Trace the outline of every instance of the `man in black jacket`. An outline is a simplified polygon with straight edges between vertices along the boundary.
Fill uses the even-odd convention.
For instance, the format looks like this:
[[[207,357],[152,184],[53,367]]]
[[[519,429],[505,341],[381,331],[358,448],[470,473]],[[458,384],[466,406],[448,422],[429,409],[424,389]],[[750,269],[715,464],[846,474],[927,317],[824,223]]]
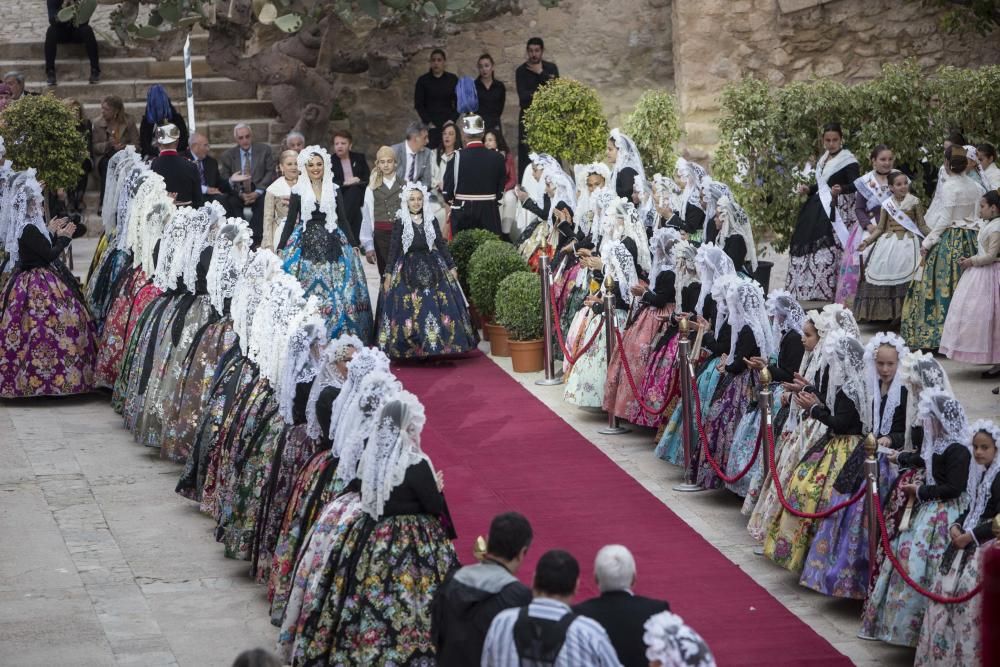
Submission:
[[[370,175],[370,170],[363,153],[351,151],[353,139],[351,134],[346,130],[336,130],[332,136],[333,148],[331,162],[334,183],[340,188],[349,222],[355,237],[359,239],[362,220],[362,210],[366,189]]]
[[[188,156],[198,171],[202,192],[206,201],[217,201],[225,206],[225,195],[230,190],[228,181],[224,180],[220,175],[218,162],[210,153],[210,145],[207,137],[203,134],[196,132],[190,136]]]
[[[444,198],[452,207],[452,228],[455,233],[467,229],[485,229],[498,235],[502,234],[499,207],[499,203],[503,196],[506,177],[506,166],[504,158],[498,151],[485,148],[482,140],[485,130],[483,119],[477,115],[468,115],[462,118],[462,127],[466,142],[464,146],[447,165],[442,188]]]
[[[463,567],[455,572],[438,590],[432,608],[432,633],[437,649],[437,666],[442,667],[463,667],[479,665],[486,635],[494,617],[505,609],[528,605],[532,599],[532,591],[515,577],[532,541],[532,529],[527,519],[519,513],[509,512],[495,516],[491,523],[486,554],[480,563]]]
[[[670,609],[668,602],[635,595],[632,591],[636,576],[636,568],[634,558],[627,548],[621,545],[607,545],[600,550],[595,559],[595,576],[601,595],[574,606],[574,613],[592,618],[605,628],[623,667],[646,667],[649,663],[645,656],[645,645],[643,640],[644,624],[650,616]]]
[[[456,89],[459,78],[454,74],[446,71],[446,53],[441,49],[435,49],[431,52],[429,71],[418,78],[414,93],[414,107],[423,123],[428,126],[429,149],[436,149],[440,144],[442,128],[445,122],[457,120],[457,96]]]
[[[520,108],[519,117],[518,170],[519,177],[531,162],[529,156],[530,150],[527,141],[524,123],[525,112],[530,108],[535,93],[539,87],[559,76],[559,70],[555,63],[543,59],[544,51],[544,41],[539,37],[533,37],[528,40],[526,50],[526,62],[521,64],[515,71],[515,79]]]
[[[167,192],[171,193],[177,206],[186,206],[199,207],[205,202],[197,169],[191,162],[177,153],[177,147],[180,137],[179,129],[174,124],[164,124],[156,128],[155,139],[160,148],[160,152],[150,165],[151,170],[163,177]]]

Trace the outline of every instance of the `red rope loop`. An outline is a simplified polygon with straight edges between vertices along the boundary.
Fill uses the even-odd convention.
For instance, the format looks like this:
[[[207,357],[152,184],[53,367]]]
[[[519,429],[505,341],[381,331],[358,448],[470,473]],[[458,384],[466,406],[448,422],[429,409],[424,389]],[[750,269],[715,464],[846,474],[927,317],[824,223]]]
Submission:
[[[635,399],[642,410],[648,414],[655,416],[662,415],[670,404],[669,401],[665,401],[663,405],[659,408],[650,408],[642,399],[640,390],[636,386],[633,375],[624,352],[623,342],[623,338],[617,327],[613,327],[617,342],[619,357],[632,392]]]
[[[920,594],[935,602],[942,604],[960,604],[970,600],[981,592],[983,588],[982,581],[974,588],[961,596],[953,597],[948,597],[937,594],[924,588],[917,582],[911,578],[897,558],[890,542],[879,496],[876,492],[873,496],[879,524],[882,547],[887,557],[896,571],[907,584]]]
[[[552,310],[554,326],[558,343],[567,362],[571,365],[575,365],[580,358],[593,346],[600,334],[604,323],[604,316],[602,315],[599,325],[591,339],[579,350],[576,356],[572,355],[567,348],[561,326],[558,309],[555,302],[554,294],[549,290],[553,311]]]

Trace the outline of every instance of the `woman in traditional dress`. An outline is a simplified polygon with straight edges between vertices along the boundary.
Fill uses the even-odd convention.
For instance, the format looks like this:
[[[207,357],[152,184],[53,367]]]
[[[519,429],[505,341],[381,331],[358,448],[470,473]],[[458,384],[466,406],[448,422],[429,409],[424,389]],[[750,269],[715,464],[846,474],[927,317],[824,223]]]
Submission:
[[[640,208],[643,203],[644,197],[648,196],[650,192],[639,152],[633,140],[618,128],[613,128],[607,141],[607,149],[606,156],[608,164],[612,167],[609,183],[619,198],[623,198]]]
[[[334,338],[343,333],[350,333],[368,341],[373,333],[373,316],[361,258],[352,246],[358,245],[349,226],[342,199],[334,182],[329,153],[319,146],[309,146],[298,155],[299,177],[290,197],[289,212],[278,246],[286,271],[297,277],[303,286],[306,296],[316,294],[321,302],[321,313],[327,321],[329,337]]]
[[[677,228],[687,233],[693,243],[706,242],[706,226],[707,218],[702,198],[707,182],[711,180],[704,168],[698,164],[678,157],[675,168],[674,181],[683,189],[677,199],[670,198],[665,202],[660,201],[659,215],[666,220],[666,225]]]
[[[639,299],[638,305],[632,314],[622,335],[621,345],[617,346],[611,360],[604,392],[603,410],[624,419],[638,407],[632,387],[636,387],[645,374],[653,340],[663,324],[673,313],[676,295],[674,265],[672,250],[674,245],[682,240],[680,233],[676,229],[664,228],[656,231],[651,241],[653,260],[648,282],[642,280],[630,288],[631,295]],[[629,381],[622,359],[628,364],[633,381]]]
[[[542,179],[544,186],[544,192],[541,200],[533,200],[524,189],[517,194],[522,206],[537,217],[523,232],[518,244],[519,250],[533,271],[537,271],[539,267],[539,258],[543,250],[551,261],[559,249],[563,248],[573,240],[574,229],[572,224],[566,224],[565,212],[568,208],[570,217],[577,205],[573,181],[563,170],[557,161],[546,155],[537,157],[543,167]]]
[[[958,518],[966,506],[965,497],[973,462],[965,413],[957,399],[941,389],[925,389],[921,395],[917,413],[924,426],[923,444],[919,453],[904,452],[893,457],[901,467],[917,466],[925,468],[927,484],[903,484],[902,492],[919,503],[910,528],[895,535],[891,543],[892,550],[909,576],[924,588],[931,588],[949,542],[949,528]],[[916,646],[928,599],[908,585],[899,574],[890,560],[886,559],[881,565],[864,606],[859,637],[905,646]]]
[[[858,287],[854,310],[859,321],[898,321],[901,317],[906,294],[911,282],[919,272],[921,239],[930,231],[924,221],[922,205],[919,200],[910,193],[909,178],[901,172],[893,170],[888,177],[890,196],[881,200],[878,226],[856,248],[862,255],[870,247],[864,267],[864,274]]]
[[[71,242],[75,227],[67,218],[55,218],[46,225],[44,218],[44,197],[34,170],[30,169],[17,176],[5,247],[15,268],[14,273],[5,286],[0,306],[0,398],[70,395],[89,392],[95,388],[94,366],[97,350],[94,324],[80,294],[50,267]]]
[[[950,175],[940,184],[924,219],[930,231],[921,243],[921,253],[924,267],[921,276],[911,282],[904,302],[900,334],[913,349],[937,350],[949,307],[963,269],[958,260],[976,255],[978,205],[983,193],[982,188],[966,174],[969,162],[962,146],[952,146],[947,150]]]
[[[816,165],[816,183],[810,186],[799,185],[799,193],[809,197],[800,210],[789,248],[790,260],[786,289],[800,301],[832,301],[835,297],[841,257],[848,240],[850,227],[853,222],[855,181],[860,175],[858,161],[852,153],[843,147],[843,133],[839,123],[831,123],[823,127],[822,139],[825,152]]]
[[[392,359],[421,359],[467,352],[478,347],[478,335],[472,323],[458,280],[455,265],[436,220],[430,211],[430,196],[420,183],[407,183],[402,190],[401,205],[396,217],[380,301],[380,316],[377,336],[378,346]]]
[[[297,185],[299,177],[298,166],[298,151],[287,150],[282,152],[279,158],[279,168],[281,177],[272,182],[265,191],[262,238],[260,247],[276,251],[283,227],[287,219],[290,199],[293,188]]]
[[[1000,376],[1000,334],[1000,226],[1000,192],[992,190],[980,199],[980,230],[977,238],[978,252],[973,256],[963,256],[958,262],[963,271],[947,314],[941,338],[940,352],[949,358],[967,363],[994,364],[994,369],[984,372],[983,377],[990,378]]]
[[[758,263],[756,248],[751,225],[748,217],[744,209],[736,203],[732,196],[722,196],[717,200],[716,211],[713,223],[709,226],[714,226],[716,230],[715,243],[720,246],[733,262],[738,271],[749,277],[753,277],[757,271]]]
[[[997,448],[1000,443],[1000,426],[990,420],[978,420],[970,426],[973,455],[976,467],[969,484],[970,506],[949,528],[950,543],[946,549],[932,591],[939,596],[956,597],[966,594],[982,582],[982,547],[994,540],[993,520],[1000,511],[1000,459],[997,455]],[[917,647],[915,665],[921,667],[983,664],[981,650],[983,593],[961,604],[944,604],[930,600],[925,614]]]

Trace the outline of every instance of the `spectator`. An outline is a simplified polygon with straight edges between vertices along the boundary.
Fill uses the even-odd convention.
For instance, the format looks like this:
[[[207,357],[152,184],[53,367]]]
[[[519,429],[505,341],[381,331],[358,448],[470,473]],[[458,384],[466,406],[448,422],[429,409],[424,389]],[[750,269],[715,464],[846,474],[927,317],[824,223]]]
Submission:
[[[704,639],[678,616],[668,611],[663,611],[649,618],[645,623],[643,641],[646,647],[645,654],[646,660],[643,664],[652,667],[715,667],[716,663],[713,656]]]
[[[333,135],[333,156],[331,162],[334,183],[340,187],[348,220],[355,237],[359,239],[362,220],[362,208],[365,192],[371,173],[363,153],[351,151],[353,138],[348,130],[336,130]]]
[[[166,189],[174,198],[174,205],[200,207],[204,201],[204,195],[201,188],[201,179],[197,167],[177,152],[180,136],[180,129],[175,125],[168,123],[157,127],[155,140],[159,147],[158,155],[151,163],[151,170],[163,177]]]
[[[10,87],[4,83],[0,83],[0,111],[7,107],[12,101],[12,91]]]
[[[530,589],[519,581],[516,576],[529,548],[533,535],[530,524],[524,516],[514,511],[495,516],[491,522],[486,551],[481,563],[466,566],[456,571],[438,590],[432,608],[432,634],[437,650],[437,666],[442,667],[462,667],[479,664],[487,632],[494,617],[505,609],[529,605],[532,597]]]
[[[519,120],[519,130],[518,161],[519,173],[523,173],[530,163],[528,146],[525,134],[524,121],[524,115],[531,104],[535,93],[540,86],[559,76],[558,68],[554,63],[543,60],[544,50],[544,41],[539,37],[532,37],[527,41],[526,62],[519,66],[515,72],[516,84],[520,107]]]
[[[264,191],[277,177],[276,162],[271,148],[268,144],[253,142],[253,131],[248,124],[241,122],[235,125],[233,132],[237,145],[228,149],[220,156],[219,165],[220,176],[230,184],[230,190],[226,197],[227,214],[233,217],[245,217],[244,208],[250,209],[250,224],[253,235],[253,244],[255,248],[260,244],[262,238]]]
[[[279,170],[282,175],[269,185],[266,191],[265,196],[262,230],[262,241],[260,247],[277,252],[277,248],[288,213],[290,199],[292,192],[298,181],[298,153],[293,150],[284,150],[279,157]]]
[[[174,106],[163,86],[159,84],[155,84],[148,89],[145,111],[140,123],[140,155],[144,158],[154,158],[158,155],[159,147],[154,140],[155,131],[157,126],[169,123],[177,127],[180,133],[178,144],[178,152],[185,153],[189,147],[189,133],[184,119]]]
[[[57,84],[55,65],[58,44],[65,43],[83,43],[90,63],[90,73],[89,84],[95,84],[99,82],[101,72],[100,68],[98,46],[94,31],[87,21],[75,26],[72,21],[63,22],[58,20],[58,13],[64,4],[69,4],[61,0],[47,0],[49,26],[46,32],[44,47],[45,67],[48,86],[53,86]]]
[[[619,545],[608,545],[599,550],[595,559],[595,576],[601,595],[575,606],[574,612],[593,619],[605,628],[621,662],[626,667],[644,667],[648,665],[642,640],[644,623],[650,616],[670,609],[667,602],[635,595],[632,590],[636,577],[636,566],[633,556],[626,547]]]
[[[451,121],[447,121],[442,128],[441,143],[437,149],[433,151],[434,157],[432,168],[432,186],[431,197],[433,210],[446,239],[451,239],[450,228],[448,223],[449,207],[442,194],[445,173],[449,164],[462,146],[457,125]]]
[[[84,198],[90,174],[93,170],[93,162],[90,156],[93,151],[93,123],[84,116],[82,105],[76,99],[66,99],[65,103],[78,119],[77,130],[84,139],[87,147],[87,155],[82,164],[83,173],[74,187],[66,191],[66,201],[67,213],[82,213],[85,208]]]
[[[392,149],[396,155],[397,165],[397,178],[403,179],[403,182],[420,182],[430,191],[432,183],[432,164],[433,156],[432,151],[427,149],[428,139],[428,128],[420,122],[415,122],[408,125],[405,141],[394,145]]]
[[[434,150],[439,146],[442,127],[446,121],[457,119],[457,103],[456,88],[459,78],[454,74],[446,71],[446,53],[441,49],[434,49],[430,56],[430,70],[417,79],[414,95],[414,107],[422,122],[429,128],[429,147]]]
[[[218,161],[210,155],[210,145],[207,137],[203,134],[196,132],[190,136],[189,153],[190,159],[194,164],[199,174],[202,193],[206,201],[217,201],[225,206],[225,196],[230,190],[229,183],[220,176]]]
[[[573,556],[562,550],[551,550],[542,555],[537,564],[534,581],[534,599],[529,605],[500,612],[492,622],[485,641],[481,663],[481,667],[520,667],[522,661],[559,667],[590,667],[621,666],[605,630],[595,620],[574,614],[569,605],[576,593],[579,581],[579,565]]]
[[[3,78],[3,83],[7,85],[10,89],[10,102],[16,102],[26,95],[35,95],[39,94],[25,90],[25,78],[24,74],[18,71],[8,71]]]
[[[518,201],[514,188],[517,183],[517,175],[514,157],[500,129],[496,128],[492,130],[487,130],[484,136],[484,146],[489,149],[498,151],[504,156],[506,177],[503,197],[500,203],[501,223],[501,230],[504,236],[508,236],[516,220]]]
[[[133,120],[126,114],[123,101],[118,96],[110,95],[102,99],[100,116],[93,122],[93,159],[97,163],[100,181],[100,199],[102,206],[108,165],[111,156],[128,145],[137,146],[139,139],[138,130]]]
[[[494,60],[490,54],[484,53],[479,58],[477,64],[479,76],[475,81],[475,85],[478,101],[478,113],[483,119],[487,130],[501,129],[501,122],[506,100],[506,88],[502,81],[494,79]]]
[[[292,150],[299,154],[306,146],[306,141],[304,136],[301,132],[295,131],[291,131],[286,136],[282,145],[282,152],[288,150]]]

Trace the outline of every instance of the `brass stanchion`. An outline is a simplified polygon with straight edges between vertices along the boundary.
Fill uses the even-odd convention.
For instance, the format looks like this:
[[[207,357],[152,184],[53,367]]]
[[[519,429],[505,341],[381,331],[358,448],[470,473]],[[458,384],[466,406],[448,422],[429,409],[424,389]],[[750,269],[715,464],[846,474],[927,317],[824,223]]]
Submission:
[[[611,361],[616,345],[615,329],[616,325],[615,316],[615,307],[614,282],[610,274],[606,274],[604,282],[604,295],[603,300],[604,304],[606,356],[607,366],[610,367]],[[628,428],[622,427],[613,409],[608,412],[608,426],[597,432],[605,435],[615,435],[629,432]]]
[[[559,315],[552,310],[551,299],[551,268],[545,245],[543,242],[539,263],[540,270],[542,310],[544,324],[543,335],[544,339],[543,358],[545,378],[534,381],[536,385],[547,386],[558,385],[562,383],[562,378],[557,376],[555,370],[555,361],[553,351],[553,318]]]
[[[693,464],[693,458],[698,436],[694,421],[694,400],[691,387],[692,377],[690,361],[690,322],[686,316],[680,319],[679,323],[677,360],[681,393],[682,429],[682,439],[684,458],[684,482],[674,486],[673,490],[681,492],[694,492],[704,490],[694,483]]]
[[[479,535],[474,542],[473,551],[474,558],[478,561],[483,561],[488,547],[486,540],[482,535]]]
[[[876,457],[877,449],[877,443],[874,435],[870,433],[865,440],[864,445],[866,456],[864,467],[865,481],[867,488],[865,496],[865,511],[868,536],[869,575],[873,577],[878,546],[880,539],[880,530],[875,500],[878,493],[878,481],[879,477],[878,462]]]
[[[767,436],[773,421],[772,410],[772,393],[771,386],[772,378],[769,369],[765,366],[760,372],[760,388],[758,394],[758,403],[760,411],[760,434],[761,446],[763,450],[763,470],[770,471],[770,463],[768,458],[770,454],[770,450]]]

